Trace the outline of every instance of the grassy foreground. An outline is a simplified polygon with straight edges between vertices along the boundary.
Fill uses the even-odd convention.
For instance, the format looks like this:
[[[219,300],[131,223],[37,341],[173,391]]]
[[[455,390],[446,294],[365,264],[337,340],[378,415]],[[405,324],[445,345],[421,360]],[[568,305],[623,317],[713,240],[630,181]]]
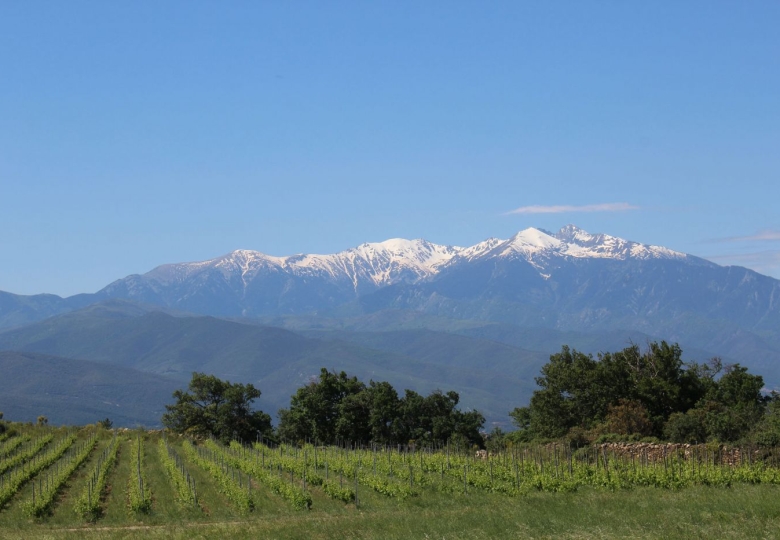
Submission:
[[[180,503],[164,468],[165,458],[159,434],[131,432],[117,437],[117,458],[107,471],[94,521],[87,520],[75,510],[104,452],[114,440],[108,432],[101,432],[89,458],[70,475],[45,513],[35,518],[27,511],[34,487],[28,481],[0,510],[0,539],[59,538],[270,538],[311,539],[344,538],[410,539],[417,538],[462,539],[508,538],[780,538],[780,484],[733,483],[731,487],[694,485],[678,490],[647,487],[614,490],[583,485],[577,492],[546,492],[531,490],[515,497],[478,489],[448,493],[420,486],[417,496],[405,498],[389,497],[361,487],[359,507],[330,497],[319,487],[309,486],[312,502],[310,510],[299,510],[259,483],[252,482],[253,511],[238,507],[205,469],[186,459],[184,440],[171,441],[198,488],[198,506]],[[142,466],[152,501],[149,514],[131,511],[129,488],[139,467],[133,453],[141,438],[144,447]],[[28,441],[13,450],[13,441],[5,441],[2,448],[8,448],[9,459],[26,448]],[[56,441],[67,435],[58,431],[29,430],[31,441],[41,434],[54,433]],[[93,431],[84,428],[79,434],[79,441],[88,438]],[[335,467],[337,456],[330,456]]]
[[[428,498],[372,507],[369,503],[357,510],[351,505],[337,511],[256,513],[249,516],[222,516],[218,519],[201,518],[188,520],[183,515],[149,516],[146,522],[132,519],[105,519],[95,525],[42,523],[21,520],[8,523],[5,515],[0,521],[0,537],[5,538],[237,538],[436,538],[458,539],[485,538],[780,538],[780,491],[776,486],[744,485],[728,488],[696,487],[679,491],[645,488],[613,493],[594,490],[582,490],[576,493],[535,493],[519,500],[488,494]]]

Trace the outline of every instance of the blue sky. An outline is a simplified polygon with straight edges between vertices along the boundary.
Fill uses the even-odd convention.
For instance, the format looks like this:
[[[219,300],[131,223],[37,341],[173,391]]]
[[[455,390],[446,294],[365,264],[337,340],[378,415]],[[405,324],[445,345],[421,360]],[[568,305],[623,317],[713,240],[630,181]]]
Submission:
[[[30,2],[0,2],[0,290],[23,294],[92,292],[120,277],[164,263],[208,259],[242,247],[277,255],[305,252],[327,253],[393,237],[422,238],[443,244],[470,245],[488,237],[507,237],[529,225],[555,230],[566,224],[705,256],[721,264],[741,264],[780,278],[780,2],[767,2],[226,2]]]

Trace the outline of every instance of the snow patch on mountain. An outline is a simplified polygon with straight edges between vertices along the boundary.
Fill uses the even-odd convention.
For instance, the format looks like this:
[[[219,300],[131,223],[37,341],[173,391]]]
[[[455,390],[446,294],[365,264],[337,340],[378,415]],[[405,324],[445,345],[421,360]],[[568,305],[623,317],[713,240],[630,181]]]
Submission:
[[[550,279],[550,261],[558,257],[625,259],[682,259],[689,256],[662,247],[642,244],[603,234],[591,234],[573,225],[568,225],[555,233],[535,228],[527,228],[507,240],[491,238],[470,247],[443,246],[420,239],[412,240],[397,238],[375,243],[365,243],[335,254],[300,254],[289,256],[273,256],[250,250],[238,250],[209,261],[163,265],[143,276],[153,287],[183,283],[202,274],[202,278],[213,272],[219,272],[227,282],[239,281],[245,290],[256,277],[273,273],[305,278],[322,278],[336,282],[347,282],[357,292],[359,288],[377,288],[401,282],[414,283],[434,277],[446,266],[479,260],[499,258],[518,258],[526,260],[536,268],[544,279]]]

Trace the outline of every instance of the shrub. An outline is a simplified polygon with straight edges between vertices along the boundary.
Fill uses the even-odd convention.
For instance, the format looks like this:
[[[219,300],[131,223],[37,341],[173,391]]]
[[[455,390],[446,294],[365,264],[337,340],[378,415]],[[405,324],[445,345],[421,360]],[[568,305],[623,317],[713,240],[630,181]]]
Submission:
[[[703,442],[707,440],[707,434],[705,413],[697,409],[692,409],[685,413],[673,413],[669,418],[664,427],[664,434],[667,439],[677,443],[692,443]]]

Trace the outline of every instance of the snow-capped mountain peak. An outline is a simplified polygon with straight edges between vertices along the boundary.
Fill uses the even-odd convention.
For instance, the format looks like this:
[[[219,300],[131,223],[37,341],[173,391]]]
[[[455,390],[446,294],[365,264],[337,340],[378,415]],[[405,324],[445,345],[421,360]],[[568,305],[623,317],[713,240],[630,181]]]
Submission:
[[[591,234],[573,225],[567,225],[559,230],[554,236],[567,244],[567,254],[576,257],[611,258],[623,260],[631,258],[645,259],[658,258],[684,258],[685,254],[677,252],[658,246],[647,245],[604,234]]]
[[[273,256],[256,251],[240,249],[209,261],[163,265],[142,276],[132,276],[128,279],[136,289],[145,282],[152,290],[193,281],[207,283],[216,272],[231,288],[236,287],[244,294],[255,282],[259,284],[265,277],[273,275],[284,280],[323,281],[331,283],[338,288],[347,287],[359,294],[397,283],[415,283],[436,277],[443,269],[480,260],[507,259],[528,261],[545,279],[551,278],[552,261],[569,258],[630,259],[680,259],[688,256],[662,247],[642,244],[603,234],[592,234],[573,225],[567,225],[555,233],[536,228],[523,229],[507,240],[491,238],[467,248],[435,244],[422,239],[411,240],[396,238],[374,243],[365,243],[335,254],[302,254],[287,256]]]
[[[558,251],[560,249],[562,242],[553,236],[542,230],[535,228],[529,228],[520,231],[502,245],[501,255],[507,255],[511,253],[520,253],[532,256],[542,252]]]

